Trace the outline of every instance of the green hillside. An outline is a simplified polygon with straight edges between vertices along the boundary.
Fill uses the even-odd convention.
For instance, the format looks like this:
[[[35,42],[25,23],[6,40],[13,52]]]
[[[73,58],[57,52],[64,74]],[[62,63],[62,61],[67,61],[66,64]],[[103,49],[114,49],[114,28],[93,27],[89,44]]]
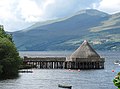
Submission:
[[[80,45],[82,41],[86,39],[87,40],[93,45],[93,47],[99,50],[120,50],[120,46],[119,48],[120,42],[120,26],[119,28],[120,22],[120,15],[119,13],[112,15],[110,15],[106,13],[92,9],[86,9],[88,10],[83,10],[77,13],[66,18],[64,18],[56,20],[47,21],[42,23],[43,22],[39,22],[26,29],[19,31],[13,33],[14,41],[17,46],[18,49],[21,50],[28,50],[28,51],[32,50],[36,51],[55,50],[74,50]]]

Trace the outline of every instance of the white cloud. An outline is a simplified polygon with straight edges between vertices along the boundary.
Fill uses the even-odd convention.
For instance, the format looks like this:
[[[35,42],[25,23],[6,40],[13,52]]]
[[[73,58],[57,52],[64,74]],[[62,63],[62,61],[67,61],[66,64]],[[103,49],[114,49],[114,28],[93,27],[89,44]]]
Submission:
[[[12,18],[13,16],[11,13],[11,8],[10,7],[12,4],[13,3],[7,0],[0,0],[0,18],[4,18],[2,19],[7,20],[7,18]]]
[[[0,0],[0,24],[3,24],[5,28],[5,30],[9,31],[13,31],[23,29],[26,27],[27,27],[34,22],[39,21],[44,21],[45,19],[44,14],[46,14],[45,11],[48,5],[52,4],[53,2],[54,4],[54,0],[40,0],[42,1],[36,0]]]
[[[45,15],[48,13],[45,12],[49,5],[56,3],[55,2],[55,0],[43,0],[40,2],[37,0],[20,0],[17,8],[21,15],[22,20],[23,19],[27,22],[31,22],[44,21],[45,19]]]
[[[3,24],[5,28],[5,30],[9,31],[13,31],[23,29],[26,27],[27,27],[37,21],[44,21],[48,19],[50,19],[48,15],[50,14],[48,13],[52,13],[51,11],[47,11],[48,7],[49,9],[50,4],[51,6],[55,4],[55,0],[40,0],[42,1],[38,0],[0,0],[0,24]]]
[[[16,25],[18,21],[20,24],[20,18],[19,20],[16,16],[16,12],[15,14],[16,11],[14,9],[16,8],[14,7],[16,3],[16,0],[0,0],[0,24],[3,24],[5,28],[5,29],[10,30],[16,27],[17,28],[15,25]],[[13,31],[16,30],[15,28]],[[14,26],[13,24],[14,22]],[[19,27],[19,26],[18,25],[18,27]]]
[[[45,4],[44,2],[43,6],[44,11],[49,5],[54,4],[55,4],[55,0],[45,0]]]
[[[38,18],[43,15],[43,13],[41,9],[37,4],[35,1],[31,0],[20,0],[20,1],[17,8],[19,11],[23,19],[25,19],[26,22],[30,22],[37,21]]]
[[[120,0],[86,0],[66,0],[0,0],[0,24],[2,24],[4,25],[6,30],[11,31],[19,30],[29,26],[31,24],[38,21],[44,21],[50,19],[58,18],[62,17],[67,16],[76,12],[80,10],[81,9],[91,8],[95,8],[106,12],[112,13],[120,11]],[[91,5],[92,3],[92,7]]]
[[[68,0],[70,1],[64,0],[46,0],[46,2],[43,7],[44,7],[43,11],[44,9],[44,16],[47,18],[53,18],[51,19],[57,18],[64,17],[74,13],[80,10],[80,5],[81,7],[80,3],[81,4],[79,0],[74,1],[76,0]]]
[[[94,3],[93,6],[94,8],[105,12],[113,14],[114,13],[120,12],[120,0],[101,0],[99,4],[100,5],[98,5]]]

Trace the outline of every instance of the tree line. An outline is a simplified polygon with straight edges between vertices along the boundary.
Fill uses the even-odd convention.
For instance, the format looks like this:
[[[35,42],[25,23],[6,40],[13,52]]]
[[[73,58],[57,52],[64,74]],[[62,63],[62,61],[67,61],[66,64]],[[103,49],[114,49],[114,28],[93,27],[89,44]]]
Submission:
[[[12,35],[8,34],[4,31],[4,29],[3,25],[0,25],[0,79],[13,78],[18,76],[18,71],[19,67],[22,62],[21,57],[20,59],[19,54],[12,39]]]

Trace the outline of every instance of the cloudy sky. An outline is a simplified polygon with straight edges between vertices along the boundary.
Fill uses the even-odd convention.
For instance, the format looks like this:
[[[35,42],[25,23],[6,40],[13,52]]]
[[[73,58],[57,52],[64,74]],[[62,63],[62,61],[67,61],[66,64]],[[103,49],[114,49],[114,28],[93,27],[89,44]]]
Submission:
[[[0,24],[4,25],[5,30],[8,31],[14,31],[21,30],[31,25],[36,22],[41,21],[46,21],[46,20],[59,18],[67,16],[83,9],[97,9],[105,12],[111,14],[115,13],[120,12],[120,0],[0,0]]]

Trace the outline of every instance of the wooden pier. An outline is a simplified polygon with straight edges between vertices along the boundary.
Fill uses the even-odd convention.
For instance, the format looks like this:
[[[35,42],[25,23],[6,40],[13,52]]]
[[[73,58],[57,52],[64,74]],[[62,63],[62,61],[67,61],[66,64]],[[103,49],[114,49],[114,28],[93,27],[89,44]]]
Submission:
[[[36,65],[37,68],[44,69],[64,69],[65,67],[65,62],[66,58],[64,57],[41,57],[37,58],[39,57],[33,58],[29,57],[28,59],[28,57],[24,57],[24,63],[28,64],[26,65],[31,65],[31,67],[35,67]]]
[[[100,57],[96,52],[89,44],[87,41],[84,41],[80,47],[74,52],[69,56],[67,57],[36,57],[34,58],[25,56],[24,59],[24,63],[27,65],[31,65],[29,66],[34,67],[42,69],[104,69],[104,65],[105,59]]]
[[[104,57],[102,60],[102,58],[98,61],[85,61],[85,58],[84,61],[66,61],[66,58],[64,57],[48,57],[50,58],[46,57],[32,58],[24,57],[24,63],[27,65],[29,65],[34,68],[45,69],[104,69]]]

